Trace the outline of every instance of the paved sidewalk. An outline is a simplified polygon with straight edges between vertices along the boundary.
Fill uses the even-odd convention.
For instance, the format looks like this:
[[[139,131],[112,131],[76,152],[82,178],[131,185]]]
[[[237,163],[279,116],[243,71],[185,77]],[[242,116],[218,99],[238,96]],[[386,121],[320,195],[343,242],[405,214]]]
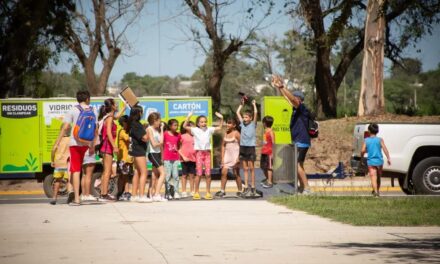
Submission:
[[[367,195],[371,194],[371,183],[369,177],[351,177],[353,178],[337,179],[322,179],[308,180],[312,190],[318,193],[327,194],[339,194],[344,193],[350,195]],[[34,180],[28,180],[20,187],[14,186],[8,189],[6,184],[0,190],[0,195],[33,195],[44,194],[42,183],[38,183]],[[394,194],[403,194],[396,179],[394,187],[393,187],[389,178],[384,178],[382,181],[381,192],[383,193],[390,192]],[[227,185],[227,193],[235,193],[237,190],[235,180],[228,180]],[[213,180],[211,185],[213,194],[220,190],[221,180]],[[205,192],[205,180],[203,179],[201,183],[201,192]],[[259,182],[262,178],[261,174],[256,176],[260,176],[257,180],[257,188],[261,189]]]
[[[177,201],[165,203],[144,204],[124,202],[105,204],[95,204],[72,207],[66,205],[28,204],[0,205],[0,263],[137,263],[357,263],[440,263],[440,227],[355,227],[334,222],[298,211],[292,211],[265,201],[231,200],[215,200],[213,201]]]

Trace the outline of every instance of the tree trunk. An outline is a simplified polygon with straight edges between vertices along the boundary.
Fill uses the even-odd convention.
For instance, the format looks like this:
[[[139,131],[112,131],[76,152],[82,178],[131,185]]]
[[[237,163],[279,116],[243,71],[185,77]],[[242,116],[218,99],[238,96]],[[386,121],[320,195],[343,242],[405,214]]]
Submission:
[[[218,111],[220,110],[221,102],[221,89],[220,91],[222,81],[224,76],[224,71],[225,70],[216,68],[217,69],[214,69],[209,79],[208,84],[208,96],[211,96],[212,100],[212,107],[214,111]]]
[[[110,73],[112,68],[109,66],[105,64],[101,72],[99,80],[97,87],[98,91],[100,95],[105,95],[106,93],[106,89]]]
[[[108,60],[106,62],[105,60],[104,66],[101,72],[98,85],[97,86],[98,91],[100,95],[104,95],[106,91],[106,88],[108,83],[109,75],[110,75],[115,62],[120,53],[116,52],[111,52],[111,54]]]
[[[384,16],[380,13],[385,0],[369,0],[368,3],[365,31],[364,52],[363,64],[362,71],[361,88],[359,101],[358,116],[381,114],[385,112],[385,106],[383,84],[383,71],[384,53],[385,21]]]
[[[94,67],[93,63],[89,60],[86,60],[83,64],[83,66],[86,78],[87,86],[89,91],[92,96],[102,95],[102,93],[99,93],[97,79],[96,81],[96,76],[94,71]]]
[[[337,89],[336,85],[333,79],[330,69],[331,69],[330,60],[330,49],[323,47],[317,49],[317,58],[315,70],[315,81],[317,93],[317,114],[318,118],[329,118],[336,117],[337,101],[336,93]]]

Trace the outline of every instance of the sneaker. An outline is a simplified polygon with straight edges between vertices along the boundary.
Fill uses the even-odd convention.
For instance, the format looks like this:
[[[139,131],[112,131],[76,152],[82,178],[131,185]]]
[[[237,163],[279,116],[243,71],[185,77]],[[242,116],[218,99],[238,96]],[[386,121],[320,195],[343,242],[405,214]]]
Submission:
[[[264,180],[261,180],[260,184],[263,185],[267,183],[267,179],[262,179]]]
[[[194,193],[193,198],[193,200],[200,200],[201,198],[199,193]]]
[[[74,198],[75,197],[74,192],[69,192],[68,195],[67,200],[67,204],[71,204],[69,203],[73,202]]]
[[[101,178],[99,178],[95,180],[94,185],[95,188],[99,188],[101,184]]]
[[[372,193],[373,197],[378,198],[380,196],[379,193],[374,192],[376,191],[372,191]]]
[[[86,196],[81,194],[80,197],[80,201],[86,201]]]
[[[241,194],[242,197],[246,197],[250,191],[250,188],[244,188],[242,193]]]
[[[131,194],[127,192],[126,192],[122,194],[119,198],[120,201],[129,201],[131,197]]]
[[[212,193],[206,193],[204,197],[205,200],[212,200],[213,198],[211,194]]]
[[[225,192],[221,190],[215,193],[215,197],[217,197],[221,198],[225,196]]]
[[[262,187],[265,188],[272,188],[273,187],[273,183],[265,182],[267,183],[262,184]]]
[[[72,202],[67,205],[71,206],[80,206],[81,204],[76,202]]]
[[[175,192],[174,197],[174,199],[180,199],[181,197],[178,192]]]
[[[136,196],[131,196],[131,197],[130,201],[133,202],[138,202],[140,198],[139,196],[135,195]]]
[[[55,200],[51,200],[53,201],[50,201],[51,206],[52,205],[56,205],[57,201]]]
[[[255,196],[256,194],[256,188],[251,188],[251,196]]]
[[[159,194],[154,196],[153,195],[152,201],[157,202],[167,202],[168,200],[163,197]]]
[[[97,201],[97,198],[92,195],[87,195],[86,197],[85,195],[86,201]]]
[[[101,195],[98,200],[102,202],[112,202],[116,201],[116,199],[110,195],[108,194],[104,195]]]
[[[138,200],[139,203],[150,203],[154,201],[146,196],[142,196],[144,197],[140,197]]]
[[[186,192],[182,192],[181,194],[181,198],[187,198],[188,197],[188,193]]]
[[[309,189],[304,189],[302,192],[303,195],[310,195],[314,193]]]
[[[193,197],[195,194],[195,192],[190,192],[190,196]]]
[[[120,195],[118,199],[118,201],[127,201],[127,198],[125,193],[124,193]]]

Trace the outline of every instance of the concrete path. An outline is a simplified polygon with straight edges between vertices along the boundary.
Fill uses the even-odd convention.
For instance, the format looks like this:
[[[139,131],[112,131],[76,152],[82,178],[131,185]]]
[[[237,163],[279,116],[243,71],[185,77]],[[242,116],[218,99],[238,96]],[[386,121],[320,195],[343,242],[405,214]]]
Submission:
[[[70,207],[66,205],[32,204],[0,204],[0,263],[153,263],[351,263],[440,263],[440,227],[355,227],[335,222],[298,211],[292,211],[265,201],[232,200],[215,200],[213,201],[179,201],[164,203],[143,204],[124,202],[105,204],[91,204],[78,207]]]

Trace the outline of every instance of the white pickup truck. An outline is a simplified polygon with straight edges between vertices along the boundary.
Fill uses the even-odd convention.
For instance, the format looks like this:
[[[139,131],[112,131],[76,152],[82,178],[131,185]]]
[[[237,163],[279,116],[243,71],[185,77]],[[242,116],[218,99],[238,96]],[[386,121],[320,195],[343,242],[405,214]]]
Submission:
[[[391,177],[393,181],[397,178],[400,186],[403,191],[408,194],[431,194],[440,195],[440,123],[436,124],[384,123],[378,123],[379,127],[379,132],[377,136],[383,138],[386,145],[389,151],[391,160],[391,165],[386,164],[386,157],[384,157],[383,177]],[[364,143],[364,138],[369,137],[368,128],[369,123],[359,123],[355,125],[354,132],[353,152],[351,160],[351,165],[354,172],[358,175],[367,173],[366,162],[366,157],[360,157],[362,144]]]

